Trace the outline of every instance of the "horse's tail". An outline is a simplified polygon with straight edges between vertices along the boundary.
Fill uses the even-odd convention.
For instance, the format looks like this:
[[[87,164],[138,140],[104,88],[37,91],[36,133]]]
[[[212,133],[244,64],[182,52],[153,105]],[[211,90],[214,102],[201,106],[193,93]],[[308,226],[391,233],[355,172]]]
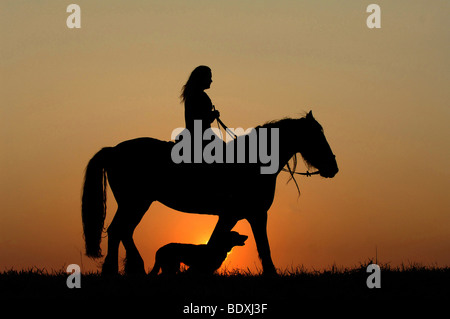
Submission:
[[[106,210],[107,180],[105,164],[110,148],[108,147],[102,149],[92,157],[86,168],[85,176],[82,199],[82,221],[85,241],[86,255],[93,258],[98,258],[102,256],[100,244],[106,215]]]

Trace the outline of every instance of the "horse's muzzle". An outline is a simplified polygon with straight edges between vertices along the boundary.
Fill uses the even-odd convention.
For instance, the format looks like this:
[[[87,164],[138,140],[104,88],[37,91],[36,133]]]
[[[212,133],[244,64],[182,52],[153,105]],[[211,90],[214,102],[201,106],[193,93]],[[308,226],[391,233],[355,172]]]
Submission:
[[[332,172],[322,171],[321,169],[320,173],[320,176],[327,178],[332,178],[337,174],[339,170],[337,169],[336,171]]]
[[[327,178],[333,178],[339,171],[338,167],[337,166],[337,162],[334,166],[333,164],[332,167],[328,167],[324,169],[321,169],[319,170],[320,176]]]

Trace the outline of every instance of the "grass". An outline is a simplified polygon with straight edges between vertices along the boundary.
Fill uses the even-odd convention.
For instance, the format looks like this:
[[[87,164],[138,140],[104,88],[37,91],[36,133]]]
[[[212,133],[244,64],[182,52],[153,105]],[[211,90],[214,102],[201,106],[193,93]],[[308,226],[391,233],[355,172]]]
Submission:
[[[25,270],[8,270],[0,273],[0,299],[16,298],[85,300],[144,300],[155,308],[161,307],[176,314],[181,314],[186,305],[217,305],[225,309],[228,303],[266,303],[272,313],[293,310],[298,304],[306,304],[310,301],[368,302],[407,299],[449,300],[450,267],[424,266],[417,264],[404,264],[398,267],[392,267],[388,264],[381,265],[381,289],[369,289],[365,283],[370,273],[365,272],[370,261],[354,267],[346,268],[334,265],[324,270],[308,270],[303,267],[293,267],[279,271],[279,277],[265,277],[260,274],[253,274],[248,270],[225,270],[215,276],[201,277],[193,277],[185,273],[169,278],[160,276],[156,278],[119,275],[114,278],[104,279],[98,272],[82,273],[81,278],[81,289],[69,289],[66,285],[67,274],[64,269],[58,271],[33,268]]]

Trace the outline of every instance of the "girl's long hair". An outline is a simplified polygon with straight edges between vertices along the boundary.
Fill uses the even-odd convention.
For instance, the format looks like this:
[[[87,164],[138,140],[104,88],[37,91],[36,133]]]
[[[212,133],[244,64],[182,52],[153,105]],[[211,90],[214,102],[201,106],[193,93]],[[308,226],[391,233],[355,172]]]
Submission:
[[[186,98],[193,92],[201,89],[201,85],[205,78],[211,74],[211,69],[207,66],[202,65],[195,68],[190,75],[186,83],[182,88],[180,97],[181,101],[181,102],[185,102]]]

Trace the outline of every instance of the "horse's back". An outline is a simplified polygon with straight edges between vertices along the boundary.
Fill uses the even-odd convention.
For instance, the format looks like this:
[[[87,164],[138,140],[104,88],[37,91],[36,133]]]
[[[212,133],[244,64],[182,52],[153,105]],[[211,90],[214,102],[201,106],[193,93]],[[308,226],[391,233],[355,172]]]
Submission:
[[[154,189],[158,186],[154,184],[163,179],[164,172],[169,171],[172,164],[170,156],[173,142],[169,142],[147,137],[143,137],[122,142],[111,149],[107,167],[108,178],[113,192],[130,193],[138,193],[150,191],[149,186]]]
[[[170,159],[171,149],[174,143],[169,141],[162,141],[154,138],[146,137],[139,138],[128,140],[120,143],[114,147],[115,157],[121,159],[123,163],[123,161],[130,160],[135,163],[144,162],[148,164],[159,162],[163,161],[166,162]]]
[[[141,138],[137,138],[129,140],[124,141],[120,143],[115,146],[116,149],[125,149],[129,151],[132,150],[137,150],[141,151],[146,150],[150,150],[154,148],[170,148],[173,146],[174,142],[170,141],[164,141],[157,139],[149,137],[139,137]]]

